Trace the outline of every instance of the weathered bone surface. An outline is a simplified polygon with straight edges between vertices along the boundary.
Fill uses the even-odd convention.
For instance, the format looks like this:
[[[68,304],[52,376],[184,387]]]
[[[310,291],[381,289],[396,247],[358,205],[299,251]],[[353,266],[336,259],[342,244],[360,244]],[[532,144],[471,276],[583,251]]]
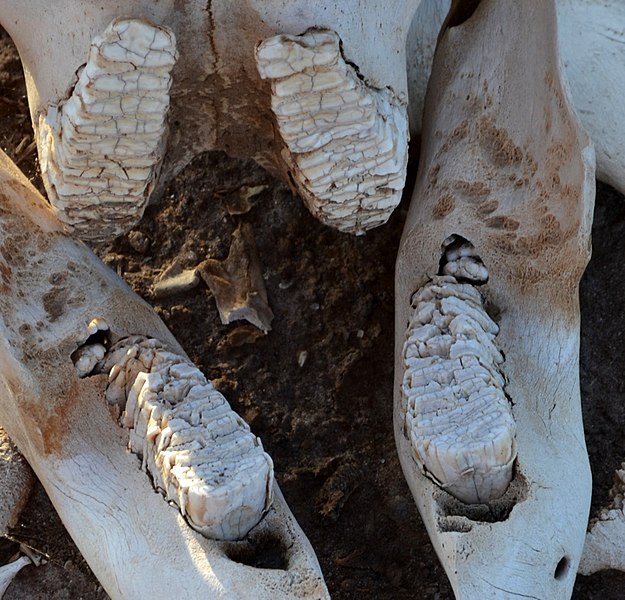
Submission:
[[[155,487],[164,494],[167,500],[176,504],[191,526],[205,536],[213,539],[234,540],[242,539],[260,520],[269,509],[273,487],[273,463],[247,425],[230,407],[226,400],[188,359],[165,349],[157,340],[131,336],[115,344],[93,369],[108,374],[109,382],[105,394],[108,401],[123,410],[121,424],[130,430],[129,448],[142,458],[142,465],[152,477]],[[88,344],[85,348],[96,347],[100,356],[102,344]]]
[[[289,151],[283,154],[298,190],[313,215],[323,222],[340,230],[358,234],[385,223],[400,200],[405,181],[408,144],[408,125],[405,99],[400,99],[389,89],[375,90],[360,79],[357,71],[342,56],[339,36],[332,31],[314,29],[297,36],[280,35],[264,41],[257,47],[256,56],[260,76],[271,81],[271,103],[280,134]]]
[[[49,107],[39,118],[38,143],[42,173],[49,199],[61,221],[68,225],[71,231],[83,239],[98,241],[109,239],[128,230],[143,214],[164,149],[165,119],[169,103],[170,73],[176,61],[175,37],[170,31],[140,19],[116,19],[92,43],[87,61],[69,98]]]
[[[420,170],[399,251],[396,274],[396,328],[395,433],[402,467],[435,548],[458,598],[569,598],[583,547],[589,507],[591,482],[581,417],[578,366],[579,332],[578,282],[589,257],[589,238],[594,195],[593,152],[573,113],[560,75],[554,2],[532,1],[511,3],[483,0],[469,20],[442,33],[427,93]],[[416,458],[406,426],[402,385],[404,374],[404,333],[412,317],[411,296],[440,272],[445,242],[453,234],[470,242],[488,269],[488,283],[480,288],[488,311],[500,328],[494,343],[505,358],[506,392],[511,401],[516,430],[517,456],[509,489],[500,499],[482,506],[461,503],[428,478]]]
[[[596,177],[625,194],[625,149],[622,142],[625,137],[625,122],[613,116],[622,112],[617,100],[625,96],[625,31],[613,24],[625,22],[625,4],[619,0],[557,0],[559,48],[565,77],[569,83],[573,107],[594,144],[596,155]],[[421,132],[423,104],[438,34],[451,5],[451,0],[423,0],[417,9],[408,34],[407,55],[410,130],[413,137]]]
[[[138,333],[161,341],[168,351],[184,357],[184,352],[150,307],[131,292],[127,286],[82,244],[69,238],[44,201],[5,154],[0,155],[0,191],[3,209],[0,218],[1,263],[0,268],[0,421],[33,468],[73,539],[111,598],[162,597],[163,591],[173,589],[183,598],[325,598],[327,594],[315,555],[274,484],[274,502],[263,519],[249,534],[244,543],[210,541],[191,529],[176,508],[168,505],[140,469],[138,458],[126,450],[127,434],[117,425],[105,398],[108,376],[102,373],[79,378],[72,359],[75,351],[108,325],[111,341]],[[253,549],[257,541],[270,538],[282,550],[284,569],[262,569],[235,562],[239,543]],[[83,375],[93,357],[82,362]]]
[[[374,211],[367,218],[362,210],[350,227],[356,231],[384,222],[403,185],[404,154],[393,161],[388,154],[389,145],[404,153],[407,138],[406,118],[401,104],[407,102],[406,61],[406,34],[419,0],[362,3],[358,0],[344,2],[296,0],[285,7],[283,3],[260,0],[238,3],[227,0],[213,0],[207,10],[206,3],[195,0],[183,3],[167,0],[157,3],[146,0],[100,2],[96,0],[63,0],[52,5],[36,0],[5,0],[0,11],[0,22],[14,39],[25,68],[32,120],[38,134],[42,116],[69,96],[90,45],[116,18],[127,17],[146,19],[174,32],[181,60],[174,66],[169,118],[170,130],[160,185],[198,153],[207,150],[223,150],[233,156],[253,158],[289,182],[292,168],[305,158],[291,153],[277,134],[269,84],[260,79],[255,60],[255,46],[277,35],[298,36],[312,27],[334,31],[332,45],[340,37],[346,61],[359,67],[359,73],[370,88],[360,85],[362,114],[374,119],[366,133],[369,142],[381,141],[379,149],[370,147],[359,129],[343,139],[353,144],[356,155],[363,150],[370,163],[367,176],[351,175],[351,187],[342,185],[347,198],[357,197],[357,206]],[[317,178],[312,187],[301,188],[311,206],[324,206],[323,219],[332,214],[331,221],[343,228],[338,201],[328,206],[327,185]],[[143,196],[123,219],[118,213],[110,233],[127,227],[142,212]],[[136,187],[146,184],[147,165],[140,163],[141,173]],[[157,162],[160,150],[151,146],[150,166]],[[365,187],[377,189],[376,194],[361,194]],[[339,80],[337,88],[343,89],[347,80]],[[132,120],[143,123],[143,118],[126,115]],[[316,113],[315,124],[321,123],[322,114]],[[332,126],[326,128],[326,137],[333,135]],[[40,143],[40,155],[45,163],[44,148]],[[344,173],[330,175],[341,181]],[[84,228],[88,237],[97,234]],[[341,166],[349,158],[340,156]],[[327,115],[336,118],[336,110]],[[318,83],[325,76],[314,77]]]
[[[31,564],[31,560],[26,556],[22,556],[12,562],[2,566],[0,566],[0,599],[2,599],[7,589],[19,571],[24,567]]]
[[[625,464],[615,473],[615,482],[610,492],[610,503],[607,507],[603,508],[597,517],[591,520],[579,569],[580,574],[588,575],[604,569],[614,569],[625,571],[625,554],[624,550],[625,538],[625,513],[624,509],[625,489]]]
[[[428,476],[449,493],[466,503],[484,503],[502,496],[509,486],[516,452],[514,435],[515,425],[510,405],[504,393],[505,380],[502,371],[503,357],[493,342],[499,329],[485,311],[480,294],[473,285],[458,283],[454,277],[435,277],[412,297],[413,315],[411,319],[403,352],[405,368],[402,389],[405,426],[413,446],[415,460],[421,464]]]

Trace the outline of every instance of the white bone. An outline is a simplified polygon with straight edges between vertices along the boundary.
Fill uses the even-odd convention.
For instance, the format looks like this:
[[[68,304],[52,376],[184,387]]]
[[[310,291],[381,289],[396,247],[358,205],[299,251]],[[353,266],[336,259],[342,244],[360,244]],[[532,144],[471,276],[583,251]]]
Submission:
[[[4,594],[14,578],[19,572],[24,567],[31,564],[31,560],[27,556],[23,556],[12,562],[0,567],[0,599],[3,598]]]
[[[0,219],[0,244],[11,249],[12,259],[1,258],[3,275],[11,281],[0,294],[0,421],[32,467],[78,547],[109,596],[113,599],[159,597],[172,588],[182,598],[326,598],[327,594],[315,555],[274,484],[272,508],[241,544],[252,545],[263,538],[273,538],[284,553],[284,569],[259,569],[236,562],[236,545],[209,540],[192,530],[176,508],[168,505],[140,470],[136,456],[127,451],[123,431],[117,426],[104,397],[108,376],[94,375],[80,379],[70,358],[77,346],[87,341],[92,320],[110,336],[126,337],[135,332],[161,340],[170,352],[155,352],[145,360],[158,367],[175,356],[187,358],[177,342],[148,305],[140,299],[81,243],[69,238],[39,194],[4,154],[0,154],[0,182],[4,206]],[[188,374],[190,368],[185,361],[178,374]],[[139,364],[143,358],[137,351],[133,357]],[[181,391],[173,388],[174,397]]]
[[[594,195],[593,152],[574,115],[559,70],[554,2],[501,3],[496,0],[482,0],[469,20],[442,33],[428,87],[419,173],[399,252],[396,273],[396,330],[395,431],[401,465],[436,550],[458,599],[525,597],[569,599],[583,546],[590,501],[590,475],[581,418],[578,367],[579,333],[578,282],[589,257],[589,237]],[[487,303],[497,309],[499,330],[495,343],[505,356],[506,393],[510,397],[515,424],[517,457],[511,482],[504,496],[484,507],[461,503],[422,474],[422,467],[414,458],[413,441],[405,424],[403,335],[407,324],[412,322],[411,296],[439,271],[443,244],[453,234],[470,241],[488,269],[489,279],[483,290]],[[437,309],[421,310],[435,322]],[[480,210],[482,204],[492,200],[493,211]],[[426,303],[434,303],[429,292],[423,296]]]

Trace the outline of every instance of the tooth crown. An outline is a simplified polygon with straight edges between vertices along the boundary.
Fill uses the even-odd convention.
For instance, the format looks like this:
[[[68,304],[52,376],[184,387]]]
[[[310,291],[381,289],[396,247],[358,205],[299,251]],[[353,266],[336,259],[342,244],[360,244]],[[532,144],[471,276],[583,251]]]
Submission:
[[[141,218],[162,156],[166,126],[165,119],[169,103],[170,73],[177,58],[174,33],[139,19],[117,19],[99,36],[93,40],[86,66],[82,70],[71,97],[58,107],[50,107],[47,114],[39,119],[39,135],[40,160],[49,198],[59,218],[82,238],[95,241],[109,239],[126,231]]]
[[[323,222],[340,230],[358,234],[386,222],[400,200],[405,180],[407,159],[408,128],[406,108],[389,89],[377,90],[369,87],[342,57],[338,34],[325,30],[311,30],[300,36],[282,35],[267,39],[258,46],[256,56],[260,77],[272,81],[272,106],[280,133],[288,149],[283,155],[289,164],[299,191],[312,214]]]
[[[225,399],[194,365],[181,356],[168,352],[155,339],[137,338],[122,341],[110,351],[104,368],[109,371],[109,383],[106,394],[110,404],[126,404],[121,423],[130,429],[130,449],[143,458],[143,467],[152,475],[155,485],[168,500],[176,504],[192,527],[207,537],[228,540],[241,539],[258,523],[270,506],[273,483],[273,463],[263,449],[260,440],[250,432],[248,425],[232,410]]]
[[[460,283],[451,275],[434,278],[413,296],[412,303],[414,310],[403,351],[405,369],[402,388],[407,434],[411,440],[415,459],[432,479],[451,494],[466,503],[484,503],[502,496],[511,480],[514,460],[516,456],[515,427],[510,404],[504,392],[505,379],[501,369],[504,359],[494,343],[498,328],[483,308],[481,295],[472,285]]]

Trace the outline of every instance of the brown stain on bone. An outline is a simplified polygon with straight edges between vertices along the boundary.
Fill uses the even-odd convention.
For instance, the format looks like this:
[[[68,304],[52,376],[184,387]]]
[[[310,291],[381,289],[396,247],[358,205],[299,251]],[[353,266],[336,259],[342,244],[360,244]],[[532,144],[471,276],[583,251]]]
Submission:
[[[434,219],[441,219],[450,214],[455,208],[455,200],[453,194],[449,192],[444,192],[439,198],[437,202],[434,206],[432,210],[432,215]]]

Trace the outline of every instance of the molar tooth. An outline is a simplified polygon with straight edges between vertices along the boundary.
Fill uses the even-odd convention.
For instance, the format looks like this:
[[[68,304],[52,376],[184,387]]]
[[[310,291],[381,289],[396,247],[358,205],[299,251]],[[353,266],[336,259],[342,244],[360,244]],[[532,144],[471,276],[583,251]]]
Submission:
[[[416,460],[441,487],[465,503],[484,503],[499,497],[505,492],[511,480],[514,460],[516,455],[515,426],[510,405],[503,390],[505,379],[499,368],[504,359],[493,341],[499,329],[482,308],[479,292],[448,277],[436,277],[413,296],[414,316],[411,320],[404,349],[404,374],[402,391],[406,421]]]
[[[81,70],[78,81],[70,98],[58,106],[51,106],[39,122],[38,143],[42,173],[50,201],[60,219],[77,235],[86,240],[103,241],[124,233],[141,218],[147,202],[151,186],[162,157],[165,132],[165,117],[169,104],[170,72],[176,60],[175,39],[173,32],[140,19],[116,19],[92,43],[86,67]]]
[[[339,36],[331,31],[310,30],[300,36],[282,35],[264,40],[256,49],[257,65],[261,78],[272,80],[272,109],[276,117],[278,128],[287,148],[283,155],[292,172],[299,191],[309,209],[319,220],[340,230],[360,234],[366,230],[385,223],[400,200],[405,178],[407,159],[408,126],[405,105],[388,89],[379,90],[370,87],[359,78],[354,68],[346,63],[341,54]],[[332,205],[341,203],[341,208]]]
[[[125,407],[121,421],[123,426],[130,429],[129,448],[142,458],[143,467],[151,474],[155,485],[169,501],[175,503],[193,528],[208,537],[231,540],[242,538],[257,524],[270,506],[273,475],[273,465],[258,439],[198,369],[181,356],[167,351],[155,339],[135,338],[121,341],[111,349],[103,368],[110,372],[106,395],[119,403],[119,397],[124,393]]]

